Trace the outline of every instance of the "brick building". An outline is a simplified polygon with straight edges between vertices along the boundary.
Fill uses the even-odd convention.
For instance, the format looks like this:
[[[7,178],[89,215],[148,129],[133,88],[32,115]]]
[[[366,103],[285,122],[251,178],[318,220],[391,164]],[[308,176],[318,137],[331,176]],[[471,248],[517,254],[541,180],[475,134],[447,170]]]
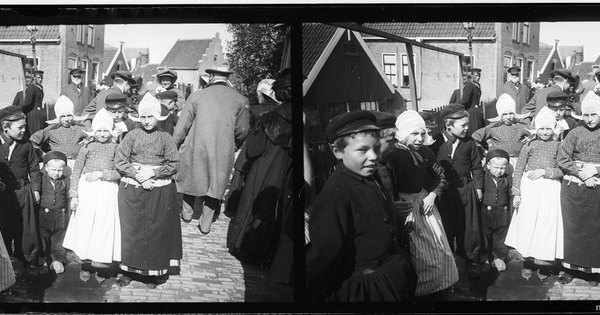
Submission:
[[[539,23],[526,22],[512,23],[489,23],[474,23],[472,46],[474,67],[482,69],[481,83],[482,87],[482,103],[493,103],[501,86],[507,79],[505,70],[514,65],[522,67],[522,83],[528,78],[536,79],[537,75],[535,70],[538,63]],[[452,91],[460,86],[461,71],[458,61],[431,53],[424,49],[415,49],[414,54],[419,110],[431,109],[448,103]],[[469,56],[467,32],[461,23],[363,23],[364,26],[428,44]],[[375,56],[376,61],[390,79],[395,77],[397,89],[404,98],[410,98],[410,88],[408,84],[408,64],[406,48],[403,43],[395,43],[383,38],[364,34],[364,39]],[[448,70],[436,75],[434,71],[438,68],[444,68]],[[470,63],[467,57],[462,65]],[[428,89],[441,92],[431,93]]]
[[[98,82],[103,61],[104,41],[104,25],[38,25],[35,33],[36,41],[36,57],[39,69],[45,71],[43,84],[44,88],[44,103],[53,104],[58,97],[62,88],[69,84],[68,70],[78,67],[85,71],[85,78],[83,82],[88,85],[92,82]],[[33,64],[33,55],[30,34],[25,26],[0,26],[0,49],[27,56],[25,68],[31,68]]]

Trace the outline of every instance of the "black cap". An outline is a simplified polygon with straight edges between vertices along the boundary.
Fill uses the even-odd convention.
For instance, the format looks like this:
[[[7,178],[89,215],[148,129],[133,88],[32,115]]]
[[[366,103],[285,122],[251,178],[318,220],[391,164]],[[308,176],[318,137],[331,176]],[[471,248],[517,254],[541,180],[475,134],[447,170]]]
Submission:
[[[466,111],[464,106],[460,104],[449,104],[441,111],[440,118],[443,119],[447,118],[458,119],[469,116],[467,111]]]
[[[119,70],[120,71],[113,72],[110,76],[113,80],[117,77],[121,78],[125,80],[131,85],[135,85],[136,83],[136,82],[133,78],[131,73],[129,71],[125,71]]]
[[[15,121],[23,119],[26,117],[21,108],[16,106],[10,105],[0,110],[0,122],[5,121]]]
[[[83,70],[79,68],[76,68],[69,71],[70,76],[71,75],[76,76],[81,76],[83,72]]]
[[[390,113],[377,111],[373,111],[374,116],[375,114],[376,120],[376,126],[383,130],[383,129],[394,128],[397,117],[394,115]]]
[[[107,95],[105,99],[105,102],[107,109],[117,109],[121,108],[125,106],[127,102],[126,96],[123,94],[118,92],[114,92]]]
[[[471,73],[476,73],[474,72],[478,73],[481,73],[482,70],[478,68],[472,68],[471,71]]]
[[[48,161],[56,159],[64,161],[66,164],[67,162],[67,156],[63,153],[59,151],[50,151],[46,153],[43,158],[43,162],[45,165]]]
[[[561,91],[553,91],[548,94],[546,99],[547,101],[547,106],[551,108],[559,108],[566,105],[568,102],[568,95],[565,93]]]
[[[359,110],[341,114],[335,117],[329,124],[326,129],[326,134],[329,141],[331,142],[335,141],[339,137],[363,131],[372,130],[378,131],[381,129],[376,126],[376,116],[370,111]]]
[[[550,72],[550,78],[554,78],[556,76],[560,76],[570,81],[570,82],[574,82],[575,80],[575,79],[572,75],[572,74],[571,70],[559,68],[561,69],[556,69]]]
[[[178,96],[178,94],[173,90],[169,90],[159,93],[156,94],[156,98],[162,100],[166,99],[173,100],[177,100]]]
[[[434,112],[430,111],[420,111],[422,112],[418,112],[425,122],[427,128],[428,128],[432,129],[437,127],[437,124],[435,119]]]
[[[45,72],[41,70],[38,70],[34,71],[34,75],[35,74],[43,75],[44,73]]]
[[[514,67],[511,67],[506,71],[510,74],[520,74],[521,70],[521,68],[517,66],[512,66]]]
[[[509,154],[505,151],[501,149],[492,149],[491,151],[490,149],[486,155],[486,162],[488,162],[492,159],[498,157],[505,158],[508,162],[510,159],[510,158]]]

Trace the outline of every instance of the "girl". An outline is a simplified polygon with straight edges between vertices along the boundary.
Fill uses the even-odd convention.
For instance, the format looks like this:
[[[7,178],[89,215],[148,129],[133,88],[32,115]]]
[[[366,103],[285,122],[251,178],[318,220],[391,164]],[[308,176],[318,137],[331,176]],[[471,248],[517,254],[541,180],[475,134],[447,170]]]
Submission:
[[[160,115],[161,109],[159,101],[148,93],[141,100],[138,108],[139,118],[130,117],[141,123],[142,127],[130,131],[123,139],[117,150],[115,166],[122,176],[119,188],[119,208],[122,236],[122,257],[121,268],[124,274],[118,281],[118,286],[126,286],[131,282],[134,275],[143,275],[141,281],[146,283],[148,287],[153,288],[166,280],[167,273],[179,274],[179,261],[182,257],[182,242],[176,186],[172,178],[179,169],[179,155],[173,138],[166,132],[157,128],[157,122],[167,118]]]
[[[533,124],[535,128],[536,139],[525,145],[521,150],[514,176],[513,187],[513,206],[515,211],[506,236],[505,244],[515,248],[527,260],[523,263],[522,276],[527,279],[531,278],[533,269],[536,265],[547,266],[556,259],[563,259],[563,231],[560,201],[560,180],[564,173],[557,167],[556,157],[560,142],[555,140],[555,136],[557,125],[554,115],[548,107],[544,107],[535,117]],[[542,280],[548,277],[538,271],[538,277]]]
[[[410,233],[410,250],[418,278],[415,296],[421,296],[429,295],[450,287],[458,281],[458,271],[442,224],[440,215],[435,205],[435,200],[447,186],[442,167],[437,163],[434,153],[423,143],[432,143],[426,131],[425,122],[417,112],[408,109],[396,119],[396,136],[397,142],[383,158],[393,170],[396,179],[395,188],[401,197],[414,204],[412,212],[408,217],[407,221],[414,220],[414,229]],[[433,180],[426,180],[426,176],[433,176]]]
[[[72,213],[63,244],[63,247],[71,249],[83,260],[92,261],[92,266],[106,269],[105,264],[110,264],[114,261],[120,261],[121,253],[121,240],[117,198],[120,175],[116,170],[113,162],[117,146],[111,139],[114,126],[113,120],[109,113],[103,107],[92,120],[92,130],[91,134],[95,140],[80,149],[71,178],[72,186],[70,192]],[[87,281],[90,277],[86,262],[82,267],[80,277],[82,281]],[[114,271],[111,276],[116,276]]]

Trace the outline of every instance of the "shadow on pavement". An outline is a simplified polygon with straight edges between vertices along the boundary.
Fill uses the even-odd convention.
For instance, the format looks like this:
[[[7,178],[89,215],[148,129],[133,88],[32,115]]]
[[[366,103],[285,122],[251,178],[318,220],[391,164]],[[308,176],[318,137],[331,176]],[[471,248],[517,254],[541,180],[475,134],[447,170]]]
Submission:
[[[292,285],[288,285],[272,284],[268,282],[268,271],[264,269],[242,262],[243,271],[244,273],[245,295],[244,302],[292,302],[294,297],[294,290]]]

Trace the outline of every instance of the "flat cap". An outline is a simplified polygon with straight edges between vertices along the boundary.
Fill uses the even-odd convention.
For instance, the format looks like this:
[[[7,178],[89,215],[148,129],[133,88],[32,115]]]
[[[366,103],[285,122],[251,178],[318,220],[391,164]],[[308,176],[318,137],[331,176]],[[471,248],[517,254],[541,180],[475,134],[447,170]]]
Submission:
[[[472,68],[471,71],[473,73],[480,73],[482,70],[478,68]]]
[[[173,90],[169,90],[159,93],[156,94],[156,98],[161,100],[166,99],[173,100],[177,100],[178,96],[178,94]]]
[[[521,68],[517,66],[512,66],[514,67],[510,67],[507,71],[508,73],[513,74],[519,74],[521,72]]]
[[[76,76],[81,76],[83,72],[83,70],[79,68],[75,68],[69,71],[70,76],[71,75]]]
[[[5,121],[15,121],[26,118],[25,117],[25,115],[21,109],[21,108],[16,106],[10,105],[0,110],[0,122]]]
[[[553,91],[548,94],[546,99],[547,103],[547,106],[551,108],[558,108],[564,106],[568,103],[568,95],[565,93],[561,91]]]
[[[575,81],[575,79],[573,76],[571,71],[567,69],[560,68],[558,69],[552,70],[550,74],[550,78],[553,78],[557,76],[560,76],[570,81],[571,82]]]
[[[175,81],[178,77],[177,72],[168,68],[166,68],[159,70],[156,75],[158,77],[156,78],[165,77],[163,76],[172,77]]]
[[[285,88],[291,86],[291,70],[290,68],[286,68],[279,74],[278,79],[272,83],[271,89],[274,91]]]
[[[105,104],[108,110],[109,109],[117,109],[121,108],[125,106],[127,102],[127,100],[125,95],[121,93],[115,92],[116,93],[111,93],[106,96],[105,100]]]
[[[447,118],[458,119],[469,116],[468,115],[468,113],[463,105],[459,104],[449,104],[441,111],[440,118],[443,119]]]
[[[395,128],[396,116],[390,113],[377,111],[373,111],[374,116],[375,115],[376,119],[376,123],[375,125],[381,129]]]
[[[434,112],[430,111],[420,111],[419,114],[423,119],[425,121],[426,127],[432,129],[437,127],[437,121],[436,123]]]
[[[40,70],[35,70],[34,73],[35,74],[43,75],[44,73],[44,71]]]
[[[335,117],[329,124],[326,129],[326,134],[329,141],[331,142],[335,141],[339,137],[363,131],[372,130],[378,131],[381,129],[376,126],[376,116],[370,111],[359,110],[341,114]]]
[[[137,83],[136,82],[133,78],[131,73],[128,71],[118,70],[120,71],[118,71],[111,73],[110,77],[114,80],[117,77],[121,78],[125,80],[131,85],[135,85]]]
[[[43,158],[43,162],[45,165],[48,161],[56,159],[64,161],[66,164],[67,162],[67,156],[63,153],[59,151],[50,151],[46,153]]]
[[[506,160],[510,160],[510,156],[509,155],[505,150],[499,149],[492,149],[491,151],[490,149],[486,155],[486,162],[488,162],[492,159],[498,157],[505,158]]]

